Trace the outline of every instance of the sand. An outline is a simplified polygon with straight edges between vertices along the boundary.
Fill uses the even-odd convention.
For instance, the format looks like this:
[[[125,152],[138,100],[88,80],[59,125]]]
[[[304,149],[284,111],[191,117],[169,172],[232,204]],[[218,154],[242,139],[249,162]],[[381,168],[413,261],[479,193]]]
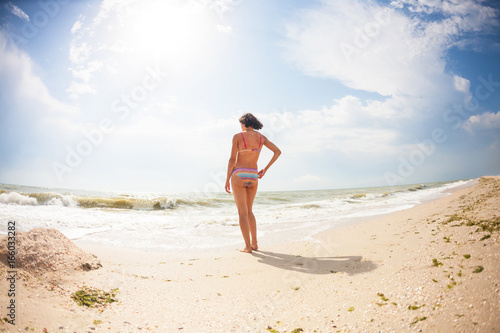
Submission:
[[[340,229],[334,229],[315,236],[313,240],[276,246],[261,244],[261,250],[249,255],[232,250],[185,253],[159,253],[100,247],[78,242],[79,248],[98,256],[103,268],[89,271],[74,270],[62,272],[58,278],[50,281],[19,273],[16,283],[16,326],[0,322],[0,331],[68,332],[270,332],[439,332],[500,332],[500,177],[482,177],[474,186],[456,191],[449,196],[403,211]],[[117,302],[94,308],[77,305],[70,296],[84,286],[109,291],[118,287]],[[4,317],[6,312],[8,284],[0,284],[0,317]],[[3,280],[8,277],[8,267],[0,263]]]
[[[55,229],[38,228],[25,232],[16,232],[15,237],[15,267],[22,270],[22,272],[48,281],[54,275],[67,274],[73,270],[84,270],[99,269],[101,265],[95,255],[87,253],[78,247],[59,231]],[[0,240],[0,261],[5,265],[9,266],[8,246],[9,240],[7,236]]]

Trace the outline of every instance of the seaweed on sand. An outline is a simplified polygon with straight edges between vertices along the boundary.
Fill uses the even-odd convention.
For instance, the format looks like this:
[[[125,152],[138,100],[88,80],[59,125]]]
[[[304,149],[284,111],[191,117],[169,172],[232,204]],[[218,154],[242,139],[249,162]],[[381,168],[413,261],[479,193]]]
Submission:
[[[75,292],[71,297],[77,304],[81,306],[93,307],[103,306],[109,303],[117,302],[116,295],[119,290],[118,288],[113,289],[108,292],[101,290],[87,287],[83,287],[83,288]]]

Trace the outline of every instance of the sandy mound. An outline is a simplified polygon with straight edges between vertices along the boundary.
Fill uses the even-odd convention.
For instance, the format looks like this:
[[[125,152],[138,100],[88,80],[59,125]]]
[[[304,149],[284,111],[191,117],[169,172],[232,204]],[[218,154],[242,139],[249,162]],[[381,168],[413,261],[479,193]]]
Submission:
[[[86,270],[97,269],[102,266],[96,256],[85,252],[72,243],[69,239],[56,229],[37,228],[27,232],[16,232],[16,242],[15,269],[22,269],[34,275],[41,275],[47,273],[56,273],[61,274],[69,273],[74,270]],[[7,264],[7,237],[3,237],[0,241],[0,262]]]

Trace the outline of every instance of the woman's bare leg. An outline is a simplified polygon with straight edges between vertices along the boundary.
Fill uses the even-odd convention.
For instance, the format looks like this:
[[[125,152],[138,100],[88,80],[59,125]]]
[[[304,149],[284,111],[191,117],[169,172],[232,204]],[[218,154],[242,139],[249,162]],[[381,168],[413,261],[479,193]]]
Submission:
[[[233,186],[233,194],[238,211],[240,228],[244,239],[245,244],[245,248],[239,251],[250,253],[252,252],[250,237],[250,229],[248,209],[247,202],[247,188],[236,182],[232,182]]]
[[[258,250],[257,235],[256,219],[253,213],[253,205],[254,199],[256,195],[258,184],[259,183],[256,183],[252,186],[247,188],[247,202],[248,220],[250,232],[251,240],[251,248],[254,250]]]

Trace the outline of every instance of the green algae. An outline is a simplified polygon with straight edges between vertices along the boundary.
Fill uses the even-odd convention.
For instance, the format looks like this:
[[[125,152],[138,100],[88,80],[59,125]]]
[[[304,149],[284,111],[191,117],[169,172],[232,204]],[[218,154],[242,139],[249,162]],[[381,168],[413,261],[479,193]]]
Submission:
[[[74,293],[71,297],[78,305],[83,306],[91,307],[92,308],[105,305],[109,303],[117,302],[116,295],[119,291],[118,287],[108,292],[102,290],[85,287]]]
[[[481,241],[485,240],[491,237],[491,234],[487,234],[483,236],[480,240]]]
[[[425,304],[419,306],[415,304],[416,305],[409,305],[408,308],[410,310],[416,310],[420,309],[420,308],[425,306]]]
[[[438,267],[443,265],[444,264],[438,261],[438,260],[434,258],[432,261],[433,262],[433,266]]]
[[[381,299],[381,300],[386,302],[390,300],[389,299],[385,297],[383,293],[377,293],[377,297],[378,295]]]
[[[483,271],[484,269],[484,267],[482,266],[478,266],[474,269],[473,273],[479,273]]]
[[[423,321],[427,319],[427,317],[415,317],[414,321],[409,325],[413,325],[421,321]]]

